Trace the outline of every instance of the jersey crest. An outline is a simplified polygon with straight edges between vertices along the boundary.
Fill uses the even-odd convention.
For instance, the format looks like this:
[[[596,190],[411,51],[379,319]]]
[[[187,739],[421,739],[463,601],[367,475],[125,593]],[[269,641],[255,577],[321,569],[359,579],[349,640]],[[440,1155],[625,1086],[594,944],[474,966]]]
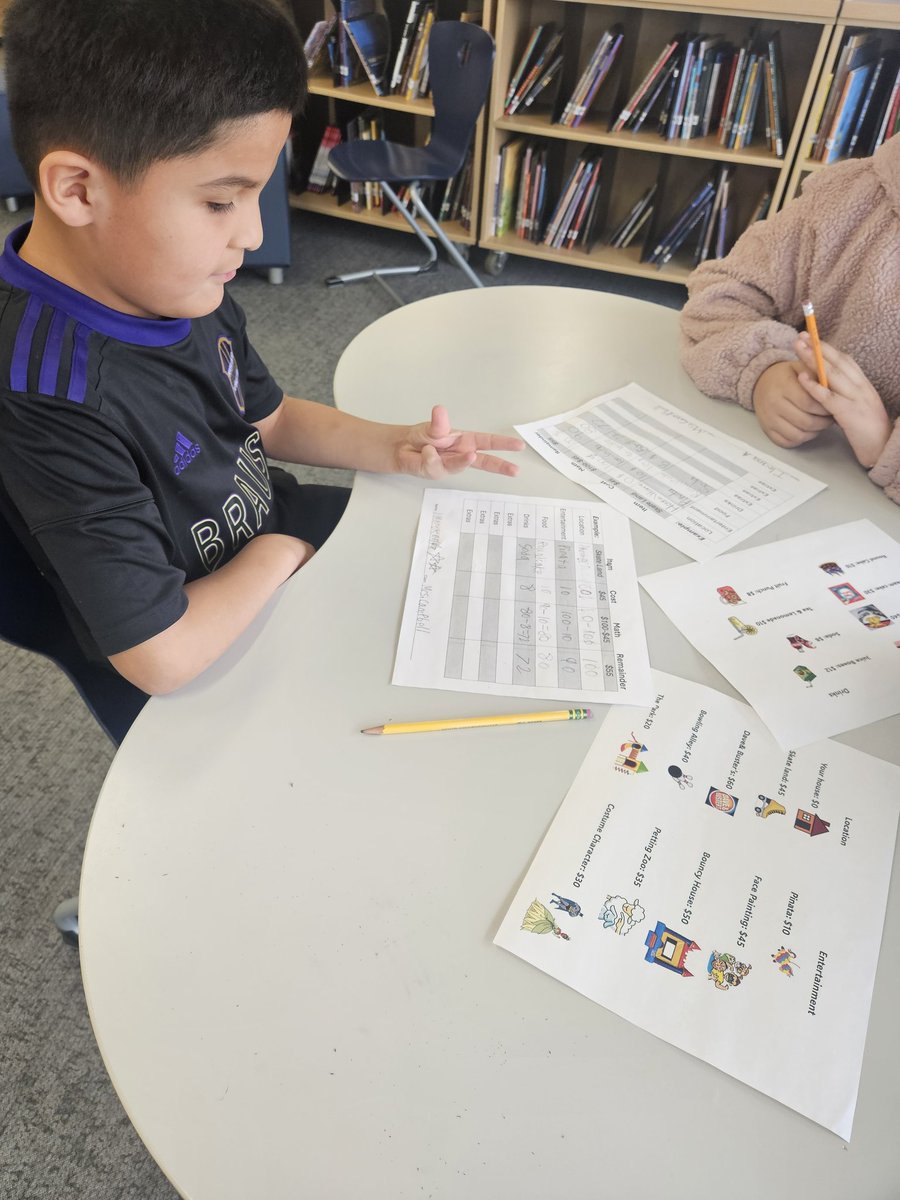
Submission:
[[[242,416],[245,412],[245,402],[242,391],[239,370],[231,339],[223,335],[218,338],[217,343],[221,369],[229,384],[237,407]]]

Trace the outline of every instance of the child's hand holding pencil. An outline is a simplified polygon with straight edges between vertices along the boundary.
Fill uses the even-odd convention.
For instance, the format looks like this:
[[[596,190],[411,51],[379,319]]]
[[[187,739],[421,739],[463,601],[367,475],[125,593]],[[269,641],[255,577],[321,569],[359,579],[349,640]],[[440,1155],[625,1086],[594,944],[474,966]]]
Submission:
[[[861,465],[870,469],[880,456],[892,432],[893,424],[878,393],[853,358],[825,342],[820,342],[817,350],[808,332],[799,335],[794,347],[803,369],[796,378],[809,397],[827,411],[843,431]],[[822,386],[818,365],[820,358],[828,380],[828,386]]]

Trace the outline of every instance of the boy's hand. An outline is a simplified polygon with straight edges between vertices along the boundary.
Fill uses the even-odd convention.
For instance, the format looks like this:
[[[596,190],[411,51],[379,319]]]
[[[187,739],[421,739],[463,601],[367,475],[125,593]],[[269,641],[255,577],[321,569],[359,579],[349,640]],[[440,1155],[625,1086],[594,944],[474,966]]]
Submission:
[[[824,342],[820,344],[830,387],[824,388],[819,384],[814,353],[807,333],[799,334],[795,347],[802,367],[797,380],[812,400],[817,403],[832,416],[844,433],[859,462],[868,469],[877,461],[892,433],[892,422],[878,393],[852,357]]]
[[[786,448],[795,447],[811,440],[832,423],[834,419],[827,409],[800,382],[799,375],[804,369],[804,363],[793,361],[775,363],[760,374],[753,391],[754,411],[764,432],[776,445]]]
[[[453,431],[446,408],[438,404],[433,408],[431,420],[410,427],[395,446],[396,468],[399,472],[434,480],[460,472],[469,467],[511,476],[517,474],[518,466],[486,451],[513,451],[522,449],[525,445],[519,438],[485,433]]]

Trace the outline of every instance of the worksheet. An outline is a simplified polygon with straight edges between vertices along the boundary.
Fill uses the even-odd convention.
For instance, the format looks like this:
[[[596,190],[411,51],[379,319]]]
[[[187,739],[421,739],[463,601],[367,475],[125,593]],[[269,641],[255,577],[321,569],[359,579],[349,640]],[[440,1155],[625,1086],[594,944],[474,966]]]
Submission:
[[[690,641],[753,706],[782,747],[790,749],[900,713],[900,545],[866,519],[732,554],[708,564],[691,564],[642,577],[642,586]]]
[[[624,1018],[774,1098],[847,1139],[851,1132],[897,832],[900,768],[827,740],[798,751],[782,752],[750,707],[711,689],[655,671],[653,702],[643,709],[612,707],[500,926],[494,942]],[[667,1057],[672,1094],[678,1092],[678,1062]]]
[[[645,703],[650,695],[650,672],[628,520],[595,501],[577,502],[499,494],[427,489],[424,493],[393,677],[394,684],[523,697],[573,701]]]
[[[696,561],[704,561],[729,549],[822,490],[826,485],[688,415],[632,382],[568,412],[516,428],[522,438],[558,470]]]

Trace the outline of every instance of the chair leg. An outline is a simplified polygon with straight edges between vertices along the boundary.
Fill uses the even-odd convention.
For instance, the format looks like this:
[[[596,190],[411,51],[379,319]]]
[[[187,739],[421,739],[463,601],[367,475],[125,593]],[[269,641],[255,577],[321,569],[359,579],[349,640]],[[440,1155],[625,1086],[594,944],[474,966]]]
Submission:
[[[280,267],[270,267],[268,270],[268,282],[272,285],[281,285],[284,281],[284,269]]]
[[[330,286],[370,279],[376,279],[399,304],[403,302],[384,282],[383,277],[398,275],[417,275],[433,270],[437,264],[437,251],[432,239],[423,231],[412,214],[388,184],[382,181],[380,187],[399,211],[421,243],[427,254],[426,262],[407,266],[378,268],[329,277],[325,283]],[[410,189],[410,194],[414,194],[415,184]]]
[[[419,194],[417,184],[411,184],[410,189],[410,195],[414,205],[422,218],[446,250],[449,256],[464,272],[475,287],[482,288],[484,285],[454,244],[446,235],[439,223],[427,209]]]
[[[78,900],[76,896],[59,904],[53,914],[53,921],[65,942],[72,945],[78,945]]]

